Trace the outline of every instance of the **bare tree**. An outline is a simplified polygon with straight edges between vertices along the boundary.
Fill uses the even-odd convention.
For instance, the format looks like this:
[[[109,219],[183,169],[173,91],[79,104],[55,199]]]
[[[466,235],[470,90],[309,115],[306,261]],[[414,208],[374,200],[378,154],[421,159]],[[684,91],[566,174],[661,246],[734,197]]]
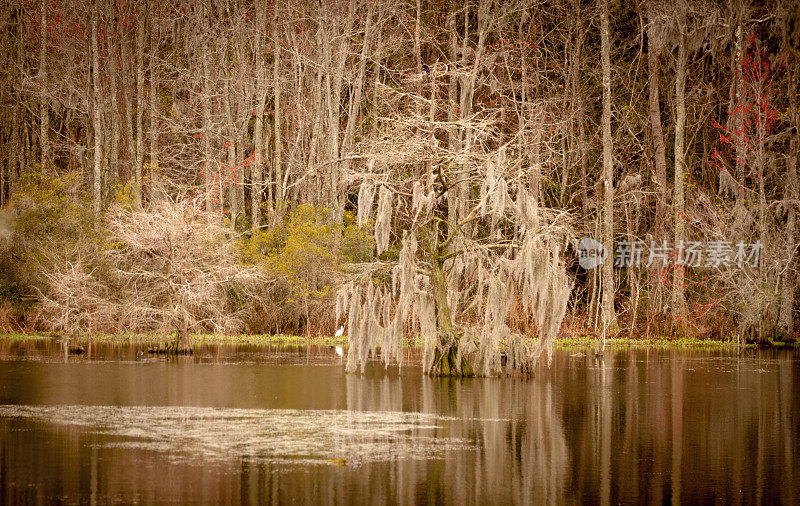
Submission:
[[[47,171],[51,170],[50,164],[51,162],[50,145],[48,140],[50,127],[49,124],[50,108],[48,95],[49,91],[47,84],[47,61],[46,57],[47,51],[47,0],[41,0],[40,37],[40,45],[38,79],[40,88],[40,107],[39,111],[40,121],[40,126],[39,139],[41,151],[41,166],[43,171]]]
[[[687,52],[684,32],[686,24],[679,21],[678,26],[679,33],[678,38],[677,73],[676,77],[675,106],[676,111],[675,128],[674,158],[675,162],[674,195],[675,244],[682,245],[686,239],[684,205],[684,174],[686,169],[685,154],[685,124],[686,120],[685,105],[685,93]],[[686,311],[684,294],[685,286],[683,265],[675,265],[675,274],[672,293],[672,314],[681,327],[685,326]]]
[[[784,2],[782,12],[784,17],[783,36],[783,46],[789,57],[789,78],[787,82],[788,107],[790,130],[789,152],[787,159],[787,171],[784,205],[787,216],[786,224],[787,264],[784,269],[781,298],[780,320],[779,324],[782,330],[787,333],[793,332],[794,326],[794,309],[796,282],[795,255],[797,248],[796,227],[798,198],[798,178],[797,173],[798,153],[800,149],[800,135],[797,130],[800,126],[800,118],[798,114],[797,95],[796,91],[800,86],[798,67],[800,63],[800,52],[797,48],[797,27],[794,34],[789,33],[792,20],[796,26],[798,17],[796,12],[792,13],[789,2]]]
[[[659,58],[661,50],[665,42],[665,29],[654,4],[650,4],[648,12],[649,22],[647,30],[648,53],[649,91],[649,111],[654,158],[655,214],[653,237],[657,244],[662,244],[667,238],[667,183],[665,142],[663,133],[659,97]],[[662,307],[663,285],[661,281],[663,268],[658,262],[654,262],[650,278],[650,312],[655,313],[660,312]]]
[[[92,39],[91,43],[92,63],[92,105],[93,113],[92,124],[94,135],[93,180],[92,192],[94,216],[95,224],[99,226],[100,222],[101,200],[101,172],[103,156],[102,145],[102,128],[100,106],[100,96],[101,92],[100,85],[100,68],[98,43],[97,20],[99,7],[98,0],[94,0],[91,10],[91,35]]]
[[[611,128],[611,77],[608,0],[599,0],[601,23],[601,51],[603,82],[603,102],[602,125],[603,147],[603,175],[604,197],[602,243],[609,255],[613,257],[614,197],[613,175],[614,171],[613,162],[613,142]],[[616,329],[616,314],[614,306],[615,287],[613,270],[614,262],[609,260],[602,265],[603,294],[602,299],[602,307],[604,331]]]
[[[136,25],[136,154],[134,172],[133,194],[134,202],[138,208],[142,203],[142,184],[145,146],[144,125],[143,118],[144,114],[145,80],[144,47],[146,29],[145,31],[145,25],[146,15],[144,13],[138,17]]]
[[[231,236],[215,214],[204,211],[205,197],[201,195],[196,197],[184,196],[176,200],[163,199],[148,210],[139,210],[122,206],[112,207],[108,217],[108,231],[116,247],[100,252],[100,257],[67,262],[64,268],[48,274],[48,288],[43,297],[45,311],[53,328],[68,330],[84,327],[97,331],[175,333],[176,340],[169,349],[178,351],[189,350],[189,332],[235,332],[241,330],[248,306],[235,299],[257,299],[263,291],[259,286],[272,282],[265,272],[253,266],[245,267],[237,261],[235,236]]]
[[[359,185],[358,216],[363,223],[375,212],[375,237],[379,256],[394,246],[399,248],[397,261],[380,261],[365,267],[360,277],[340,290],[337,306],[337,319],[346,313],[351,347],[348,353],[348,371],[359,370],[379,344],[384,362],[399,361],[406,324],[419,331],[425,372],[434,375],[491,375],[506,371],[529,371],[560,329],[572,283],[566,273],[561,254],[570,235],[567,215],[539,205],[530,191],[522,141],[531,134],[527,130],[502,144],[495,110],[485,110],[459,122],[472,137],[458,151],[429,141],[436,130],[447,132],[452,125],[439,121],[415,105],[428,99],[415,93],[419,79],[443,79],[443,70],[409,76],[402,91],[385,94],[383,129],[362,146],[361,157],[367,162],[348,176]],[[455,222],[449,221],[449,206],[462,205],[466,212]],[[419,170],[420,161],[430,164],[431,170]],[[459,196],[459,184],[471,190]],[[519,321],[533,322],[530,328]],[[509,237],[498,231],[509,230]]]
[[[158,114],[159,109],[158,98],[158,88],[159,84],[158,77],[159,72],[158,55],[158,49],[160,41],[160,36],[155,9],[155,5],[149,4],[147,9],[148,17],[148,29],[150,53],[149,58],[150,79],[149,88],[149,127],[148,131],[149,135],[149,165],[148,175],[151,182],[155,183],[158,177],[159,166],[158,153],[158,139],[159,135]]]

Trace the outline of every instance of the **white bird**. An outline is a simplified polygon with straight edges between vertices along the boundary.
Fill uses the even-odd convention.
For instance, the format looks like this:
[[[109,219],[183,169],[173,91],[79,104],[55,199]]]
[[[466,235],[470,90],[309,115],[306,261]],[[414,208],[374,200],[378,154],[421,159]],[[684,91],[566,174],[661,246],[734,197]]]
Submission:
[[[335,331],[334,338],[338,338],[342,336],[344,332],[344,325],[342,325]],[[342,346],[331,346],[331,348],[334,348],[337,355],[341,358],[343,358],[343,350]]]

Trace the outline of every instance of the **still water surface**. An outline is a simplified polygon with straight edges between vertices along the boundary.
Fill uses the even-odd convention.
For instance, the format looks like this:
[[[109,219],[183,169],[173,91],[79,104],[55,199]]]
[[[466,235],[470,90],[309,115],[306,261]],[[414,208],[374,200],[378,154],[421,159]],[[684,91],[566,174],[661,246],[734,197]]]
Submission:
[[[740,356],[719,352],[614,349],[600,359],[557,352],[550,368],[542,367],[529,379],[430,379],[413,365],[386,369],[376,364],[363,375],[348,375],[332,348],[204,347],[193,357],[135,362],[136,346],[93,346],[88,356],[65,356],[57,342],[0,342],[0,503],[205,503],[412,504],[417,503],[476,504],[680,502],[769,503],[797,504],[800,500],[800,351],[759,351]]]

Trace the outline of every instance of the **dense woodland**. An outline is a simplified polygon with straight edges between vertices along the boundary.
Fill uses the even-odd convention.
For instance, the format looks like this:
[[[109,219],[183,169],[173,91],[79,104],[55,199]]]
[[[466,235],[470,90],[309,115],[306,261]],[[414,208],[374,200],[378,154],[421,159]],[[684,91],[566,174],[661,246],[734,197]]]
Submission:
[[[349,370],[357,370],[380,345],[383,360],[401,360],[404,338],[424,344],[426,371],[435,374],[494,374],[504,368],[527,371],[559,333],[652,337],[692,335],[735,340],[793,339],[797,312],[798,100],[800,61],[800,7],[796,0],[745,2],[406,0],[263,1],[10,0],[1,6],[0,131],[0,232],[3,237],[0,322],[8,330],[46,328],[59,332],[282,332],[329,334],[342,323],[350,337]],[[589,236],[603,243],[608,258],[599,268],[586,270],[578,264],[578,241]]]

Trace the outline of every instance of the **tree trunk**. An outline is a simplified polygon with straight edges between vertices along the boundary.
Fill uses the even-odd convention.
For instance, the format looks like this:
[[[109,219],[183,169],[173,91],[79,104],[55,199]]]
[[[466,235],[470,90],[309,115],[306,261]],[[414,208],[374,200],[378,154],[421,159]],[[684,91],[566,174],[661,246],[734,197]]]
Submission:
[[[366,63],[368,58],[371,41],[373,4],[370,4],[367,14],[365,28],[364,39],[360,56],[358,72],[354,86],[353,96],[350,102],[347,125],[346,126],[342,149],[344,154],[353,148],[353,144],[354,132],[361,107],[361,100],[366,68]]]
[[[23,29],[23,23],[18,21],[16,29],[17,40],[15,41],[16,49],[16,62],[17,64],[13,106],[12,129],[12,135],[11,139],[12,143],[11,162],[8,176],[7,193],[9,198],[13,195],[18,175],[21,175],[24,165],[24,155],[22,131],[23,115],[22,92],[25,77],[24,58]]]
[[[790,131],[790,143],[787,164],[787,180],[784,198],[784,204],[787,214],[786,235],[787,247],[787,266],[783,278],[779,324],[780,329],[785,333],[792,334],[794,330],[794,323],[793,312],[795,295],[796,279],[794,267],[795,263],[794,258],[796,250],[796,228],[798,193],[797,164],[800,147],[800,134],[798,130],[800,126],[800,120],[798,116],[797,97],[796,91],[800,88],[800,83],[798,79],[798,59],[796,50],[790,49],[791,54],[790,63],[787,67],[791,69],[788,84]]]
[[[608,256],[606,260],[602,265],[603,282],[602,305],[604,328],[613,332],[616,330],[616,317],[614,305],[614,297],[615,293],[613,267],[614,268],[613,253],[613,144],[611,126],[611,76],[610,53],[608,7],[608,0],[599,0],[601,12],[601,46],[603,97],[602,126],[603,148],[604,202],[602,236],[602,241]]]
[[[137,70],[136,91],[136,155],[134,173],[133,193],[134,203],[137,208],[142,206],[142,170],[144,162],[144,130],[143,118],[145,101],[144,100],[145,93],[144,88],[145,77],[144,56],[145,23],[142,21],[146,18],[146,14],[142,13],[137,19],[136,32],[136,66]]]
[[[13,194],[16,183],[17,175],[21,173],[22,161],[22,139],[20,130],[21,116],[21,100],[18,92],[15,92],[12,112],[11,151],[9,173],[8,172],[7,194],[10,198]],[[20,66],[18,70],[19,74],[17,85],[20,86],[17,90],[21,90],[22,75],[23,71],[21,58],[18,63]],[[18,42],[17,46],[22,46]]]
[[[107,136],[108,143],[110,148],[108,153],[109,161],[106,171],[106,191],[118,182],[119,174],[119,162],[121,126],[120,116],[121,112],[118,99],[118,76],[121,63],[114,65],[115,45],[120,45],[120,41],[116,41],[110,36],[106,37],[107,60],[109,63],[106,74],[109,86],[108,90],[110,106],[106,113],[110,115],[111,123],[111,135]],[[114,20],[114,6],[110,1],[107,5],[108,9],[108,20]]]
[[[256,60],[256,91],[256,100],[255,121],[253,138],[254,144],[254,156],[251,165],[253,189],[253,197],[251,203],[251,226],[253,231],[257,231],[261,224],[261,216],[260,212],[263,192],[263,121],[266,93],[264,82],[264,76],[265,72],[263,35],[266,30],[266,3],[256,2],[257,19],[255,44]],[[278,108],[279,100],[276,96],[276,107],[275,116],[276,128],[279,121],[279,115]],[[277,62],[279,58],[279,51],[277,43],[274,43],[274,57]],[[273,35],[276,35],[277,21],[273,26]],[[277,20],[277,9],[278,2],[275,2],[275,14]],[[274,77],[277,83],[277,73]]]
[[[684,193],[683,182],[685,170],[685,90],[687,54],[686,50],[685,37],[681,34],[678,47],[676,86],[676,109],[674,154],[675,164],[674,197],[675,247],[680,248],[685,239]],[[674,267],[675,272],[672,290],[673,317],[680,328],[685,326],[686,311],[684,293],[684,266],[676,263]]]
[[[40,109],[40,129],[41,167],[43,173],[49,173],[51,169],[50,146],[48,138],[49,132],[49,104],[47,82],[47,74],[46,70],[47,66],[46,58],[47,46],[47,18],[46,13],[47,1],[42,0],[41,5],[40,34],[40,50],[39,59],[38,82],[40,89],[39,103]]]
[[[237,166],[236,149],[236,126],[231,105],[231,88],[229,75],[231,74],[231,68],[226,58],[225,67],[225,83],[223,99],[225,112],[226,126],[223,130],[224,133],[223,138],[224,139],[223,146],[227,146],[227,159],[228,169],[231,170],[233,179],[229,194],[230,202],[231,229],[235,229],[238,218],[244,211],[243,168]]]
[[[433,363],[429,370],[431,376],[470,376],[474,374],[470,365],[464,356],[458,360],[461,335],[454,328],[447,298],[447,283],[445,275],[443,256],[446,252],[440,251],[437,246],[433,247],[431,281],[437,320],[437,329],[441,343],[434,356]],[[435,232],[433,236],[438,237],[439,233],[447,231],[443,230]],[[444,220],[437,221],[444,227]]]
[[[273,150],[274,162],[274,193],[275,199],[274,220],[280,220],[283,214],[284,190],[283,186],[282,133],[282,107],[281,96],[282,92],[281,83],[281,28],[279,14],[279,2],[275,2],[272,31],[273,43],[273,70],[274,112],[274,146]]]
[[[662,127],[659,99],[659,44],[655,37],[654,19],[651,19],[648,31],[648,60],[649,82],[649,111],[654,152],[655,210],[655,224],[653,238],[658,245],[667,238],[667,194],[665,145]],[[662,305],[663,287],[661,283],[663,267],[659,262],[654,262],[650,274],[650,287],[649,310],[652,315],[661,311]]]
[[[134,132],[135,120],[133,116],[133,101],[131,96],[133,92],[131,80],[131,71],[136,67],[131,63],[129,53],[130,49],[126,40],[118,45],[118,53],[122,70],[122,86],[123,108],[125,115],[125,129],[127,149],[127,158],[126,156],[127,167],[125,174],[131,187],[133,195],[133,204],[136,205],[135,190],[137,181],[131,165],[136,165],[135,155],[136,145]]]
[[[456,14],[459,4],[456,0],[451,0],[447,20],[449,59],[448,68],[448,149],[453,153],[458,152],[460,143],[459,128],[455,126],[458,116],[457,88],[458,84],[455,69],[457,63],[458,49],[456,25]],[[453,227],[460,218],[459,209],[462,198],[461,183],[456,183],[455,187],[448,193],[448,221]],[[449,233],[451,234],[455,231],[451,229]]]
[[[349,55],[349,38],[352,33],[356,7],[356,0],[349,0],[344,33],[340,35],[341,40],[337,56],[337,64],[332,80],[332,92],[331,96],[332,102],[328,107],[331,114],[329,126],[332,174],[331,183],[332,189],[331,196],[332,200],[331,207],[337,220],[341,219],[343,212],[344,204],[341,192],[341,167],[339,162],[340,134],[341,99],[346,62]]]
[[[100,103],[100,85],[99,56],[97,30],[97,20],[98,0],[95,0],[92,7],[91,14],[91,26],[92,76],[93,102],[93,118],[92,123],[94,134],[94,144],[93,189],[92,193],[93,199],[93,211],[95,226],[99,226],[101,205],[101,174],[102,152],[102,130],[99,101]]]
[[[150,181],[153,182],[159,178],[158,155],[158,124],[157,115],[159,110],[158,97],[158,66],[157,61],[158,57],[157,52],[160,36],[153,9],[149,9],[150,18],[150,59],[149,63],[150,69],[150,84],[149,93],[150,97],[149,118],[149,151],[150,158],[149,173]]]
[[[211,143],[212,127],[212,95],[211,72],[209,61],[211,54],[211,47],[205,37],[201,43],[204,50],[201,56],[202,80],[202,122],[201,143],[203,154],[203,177],[205,189],[205,205],[207,213],[213,212],[217,206],[221,215],[224,211],[224,198],[222,194],[226,184],[227,172],[220,169],[213,156]],[[219,178],[216,182],[219,186],[218,192],[215,186],[214,174],[218,174]],[[218,201],[215,206],[212,192],[217,193]]]

